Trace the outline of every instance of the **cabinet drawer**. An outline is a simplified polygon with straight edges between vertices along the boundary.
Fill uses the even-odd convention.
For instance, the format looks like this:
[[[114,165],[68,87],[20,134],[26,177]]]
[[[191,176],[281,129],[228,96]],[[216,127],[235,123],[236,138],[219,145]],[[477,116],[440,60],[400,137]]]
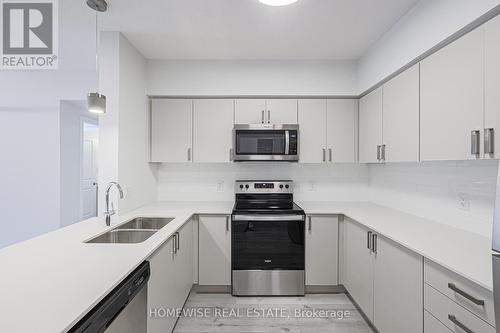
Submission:
[[[453,332],[440,322],[427,311],[424,311],[424,333],[450,333]]]
[[[424,307],[425,309],[453,332],[461,333],[465,332],[484,333],[496,333],[495,328],[461,306],[451,300],[429,285],[425,284],[424,287]]]
[[[458,304],[459,304],[486,321],[495,327],[495,319],[493,293],[477,285],[463,277],[444,268],[431,261],[426,259],[424,267],[424,281]],[[484,302],[484,305],[475,304],[471,297],[479,301]]]

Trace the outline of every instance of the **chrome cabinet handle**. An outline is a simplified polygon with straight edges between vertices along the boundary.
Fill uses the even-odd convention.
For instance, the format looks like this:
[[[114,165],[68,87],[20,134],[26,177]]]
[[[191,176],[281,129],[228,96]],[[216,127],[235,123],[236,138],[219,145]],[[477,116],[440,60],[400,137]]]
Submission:
[[[332,162],[332,148],[329,148],[329,162]]]
[[[177,253],[177,242],[176,237],[177,239],[177,235],[178,234],[174,233],[172,241],[173,248],[172,249],[172,253],[175,254]]]
[[[312,218],[310,215],[308,218],[309,222],[308,227],[308,231],[311,232],[312,230]]]
[[[386,146],[384,143],[381,147],[381,161],[385,161],[386,159]]]
[[[187,157],[188,161],[191,161],[191,148],[188,148],[187,153]]]
[[[377,160],[380,161],[381,159],[381,146],[379,145],[377,145]]]
[[[265,121],[265,112],[266,111],[262,110],[262,121],[261,121],[264,125]]]
[[[175,249],[180,250],[180,233],[178,232],[176,232],[177,236],[176,238],[177,242],[177,248]]]
[[[458,294],[462,296],[475,304],[480,306],[484,306],[485,302],[486,301],[478,299],[464,291],[460,289],[453,283],[448,283],[448,288],[452,290]]]
[[[323,162],[326,162],[326,150],[327,149],[323,148],[322,153],[323,155],[322,156]]]
[[[372,239],[372,251],[373,253],[377,253],[377,241],[378,237],[377,234],[373,234]]]
[[[226,216],[226,232],[229,232],[229,216]]]
[[[484,150],[485,154],[494,154],[494,128],[486,128],[484,134]]]
[[[475,155],[477,158],[480,154],[480,131],[478,130],[473,130],[475,131],[471,131],[471,155]]]
[[[462,330],[467,333],[474,333],[474,332],[458,320],[455,315],[449,314],[448,315],[448,319],[454,324]]]
[[[367,234],[367,247],[371,252],[372,248],[371,244],[372,240],[372,233],[373,235],[372,231],[368,231]]]
[[[230,148],[229,151],[229,161],[233,161],[234,158],[233,149],[234,148]]]
[[[270,123],[271,116],[271,112],[269,109],[268,111],[268,123]]]

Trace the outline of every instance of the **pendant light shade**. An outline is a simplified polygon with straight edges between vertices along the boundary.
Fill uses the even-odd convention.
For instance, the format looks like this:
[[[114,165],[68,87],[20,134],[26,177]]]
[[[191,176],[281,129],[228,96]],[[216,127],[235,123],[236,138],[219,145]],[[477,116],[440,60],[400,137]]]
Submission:
[[[106,96],[98,93],[89,93],[87,96],[87,100],[88,108],[89,112],[99,114],[104,114],[106,111]]]
[[[298,1],[299,0],[258,0],[262,3],[271,6],[284,6],[292,4]]]

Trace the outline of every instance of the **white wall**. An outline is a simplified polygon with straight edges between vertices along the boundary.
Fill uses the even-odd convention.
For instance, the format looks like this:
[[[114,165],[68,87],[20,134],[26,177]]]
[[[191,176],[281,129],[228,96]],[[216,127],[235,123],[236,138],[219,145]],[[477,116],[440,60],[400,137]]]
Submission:
[[[434,162],[393,164],[381,165],[369,165],[370,193],[371,201],[450,225],[491,238],[498,161],[485,161]],[[471,204],[467,207],[460,207],[458,198],[466,196]]]
[[[99,116],[99,167],[100,200],[99,211],[100,215],[104,210],[103,190],[110,181],[118,181],[123,187],[125,194],[124,200],[118,200],[115,189],[112,196],[115,206],[122,213],[135,209],[156,199],[157,188],[155,171],[156,167],[148,163],[149,157],[149,106],[146,91],[146,61],[142,56],[128,41],[123,35],[117,32],[102,32],[100,48],[101,62],[100,80],[103,93],[107,96],[107,113]]]
[[[164,164],[159,167],[158,200],[165,201],[234,201],[234,181],[241,179],[290,179],[295,181],[295,201],[357,201],[367,198],[368,170],[367,166],[355,164],[335,165],[276,163],[256,163],[214,164]]]
[[[59,113],[57,108],[0,108],[0,173],[0,206],[1,210],[0,227],[0,248],[38,235],[59,228],[59,219],[60,205],[59,198],[60,188],[59,179],[60,175],[59,156]]]
[[[153,60],[148,62],[148,84],[147,91],[148,95],[166,95],[170,96],[195,95],[234,95],[255,95],[356,95],[356,61],[219,61],[215,60],[199,61],[163,61]]]
[[[499,0],[422,0],[403,17],[368,50],[358,61],[358,94],[363,92],[406,65],[481,16],[500,4]]]

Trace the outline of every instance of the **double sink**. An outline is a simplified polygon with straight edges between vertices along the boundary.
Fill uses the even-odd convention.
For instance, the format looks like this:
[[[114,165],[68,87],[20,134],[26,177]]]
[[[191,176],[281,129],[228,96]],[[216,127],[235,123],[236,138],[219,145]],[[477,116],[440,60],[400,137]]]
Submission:
[[[159,230],[164,227],[175,218],[151,218],[139,217],[120,225],[101,235],[95,237],[85,242],[86,243],[109,243],[126,244],[141,243],[145,241],[153,235]]]

